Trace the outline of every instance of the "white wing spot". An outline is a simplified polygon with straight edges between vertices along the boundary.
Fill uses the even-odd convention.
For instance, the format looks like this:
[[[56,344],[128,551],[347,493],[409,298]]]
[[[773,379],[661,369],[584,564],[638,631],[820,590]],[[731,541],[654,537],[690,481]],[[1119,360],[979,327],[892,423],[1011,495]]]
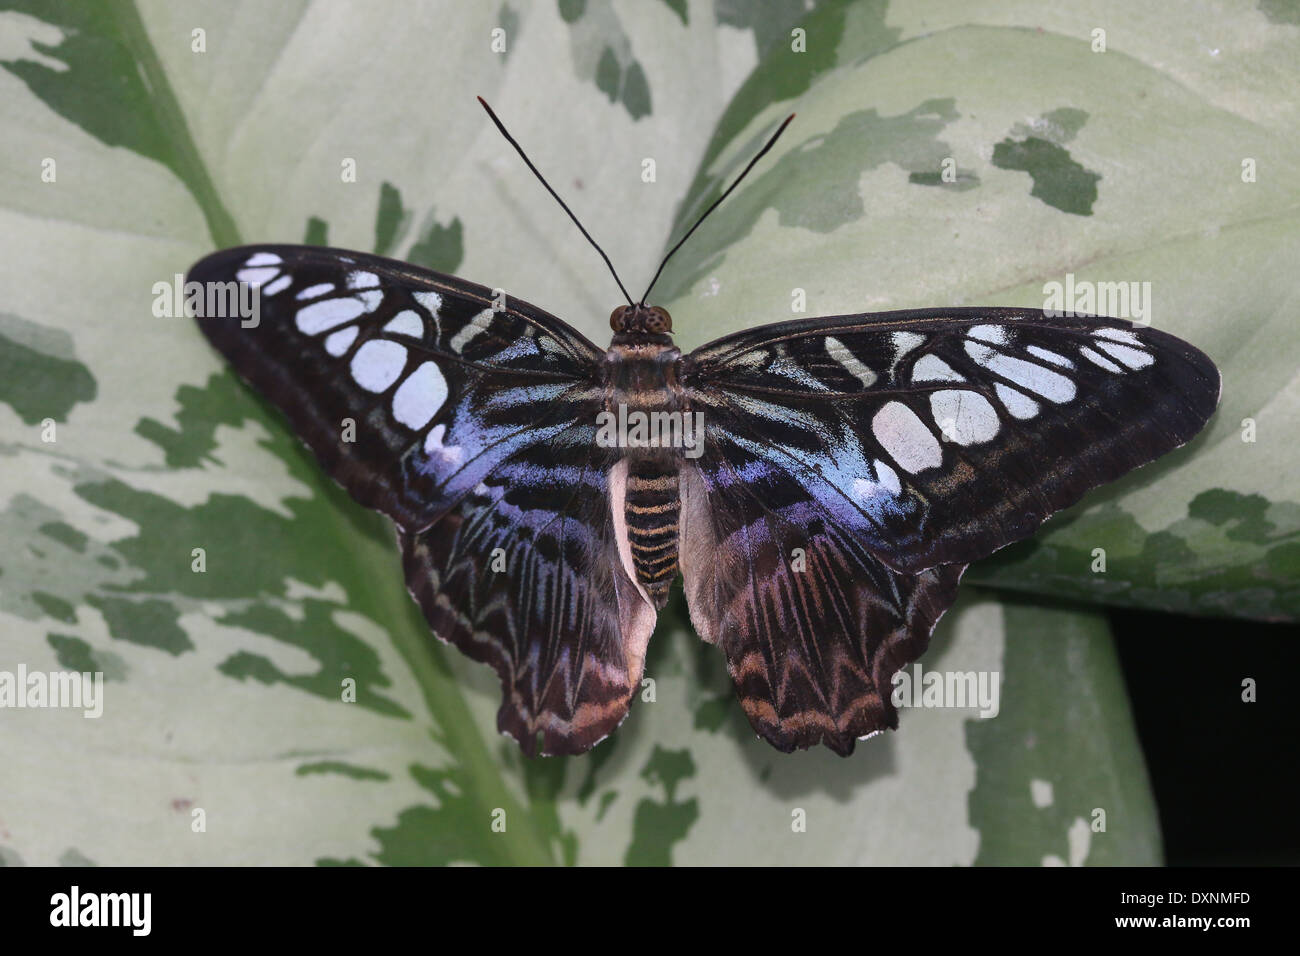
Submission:
[[[766,370],[770,374],[777,375],[795,382],[811,390],[820,391],[831,391],[830,387],[813,376],[803,365],[781,352],[773,357]]]
[[[1094,337],[1102,337],[1111,339],[1115,341],[1139,347],[1143,347],[1143,343],[1132,331],[1107,327],[1096,329],[1093,333]]]
[[[296,325],[301,332],[313,336],[358,317],[364,311],[362,303],[352,298],[335,298],[320,301],[304,307],[296,313]]]
[[[283,261],[281,257],[277,254],[269,252],[259,252],[252,255],[245,263],[246,266],[254,266],[277,265]]]
[[[325,348],[328,354],[335,357],[341,357],[350,347],[357,337],[359,331],[357,325],[333,333],[325,339]]]
[[[876,459],[874,465],[879,484],[894,496],[900,495],[902,490],[901,482],[896,472],[884,461]]]
[[[430,291],[419,291],[412,294],[417,303],[426,309],[437,319],[442,303],[441,297],[438,293]]]
[[[998,416],[992,405],[980,393],[964,390],[941,390],[930,395],[931,411],[937,423],[947,439],[964,446],[986,442],[997,435],[999,428]]]
[[[1103,340],[1097,342],[1098,348],[1125,365],[1130,369],[1137,370],[1154,364],[1154,357],[1147,351]]]
[[[1022,393],[998,382],[994,387],[998,398],[1014,418],[1024,420],[1035,417],[1040,411],[1039,404]]]
[[[432,361],[426,361],[405,379],[395,392],[392,403],[393,416],[399,422],[414,430],[422,429],[443,405],[448,394],[446,381],[437,366]]]
[[[877,441],[899,466],[912,473],[942,464],[942,451],[938,441],[921,420],[910,408],[896,401],[887,402],[872,419],[872,431]]]
[[[1088,347],[1081,348],[1081,354],[1092,363],[1108,371],[1115,373],[1121,373],[1125,370],[1120,366]]]
[[[953,369],[945,362],[935,354],[930,353],[921,357],[913,366],[912,382],[948,381],[964,382],[965,378]]]
[[[875,480],[860,478],[854,479],[853,492],[859,501],[866,502],[878,497],[882,489],[890,497],[897,497],[901,494],[902,488],[901,482],[896,472],[886,462],[875,458],[873,466],[876,477]]]
[[[1031,362],[998,353],[986,345],[968,340],[965,344],[965,349],[972,359],[993,373],[1009,380],[1021,387],[1059,404],[1072,400],[1076,394],[1075,383],[1067,377]]]
[[[259,287],[280,273],[278,267],[265,267],[263,268],[247,268],[239,270],[236,275],[237,280],[255,288]]]
[[[996,345],[1004,346],[1008,344],[1008,333],[1005,327],[993,325],[972,326],[967,333],[968,337]]]
[[[877,380],[877,374],[859,360],[842,342],[833,337],[827,336],[824,341],[827,352],[831,358],[841,365],[846,371],[861,382],[864,388],[870,388]]]
[[[383,331],[418,338],[423,336],[424,332],[423,320],[415,310],[406,309],[399,313],[383,327]]]
[[[385,339],[371,339],[363,344],[354,356],[351,363],[351,373],[355,381],[361,388],[377,393],[384,391],[399,377],[406,363],[407,351],[402,345]]]
[[[267,296],[273,296],[282,291],[290,285],[292,281],[291,276],[284,275],[268,284],[261,290],[262,295]]]
[[[368,289],[364,290],[359,290],[353,293],[354,298],[360,301],[365,311],[370,312],[377,308],[382,301],[384,296],[383,290],[378,289]]]
[[[440,459],[442,463],[453,467],[460,464],[464,458],[464,449],[460,446],[448,446],[444,445],[446,430],[445,425],[439,424],[432,429],[426,437],[424,444],[424,451],[432,458]]]
[[[335,288],[333,283],[320,283],[301,290],[295,297],[298,300],[304,300],[318,297],[331,291]]]
[[[378,276],[372,272],[356,270],[349,273],[347,279],[347,285],[350,290],[376,288],[380,285]]]
[[[1035,357],[1052,364],[1068,369],[1072,369],[1075,365],[1068,358],[1052,351],[1031,344],[1028,348],[1028,352]]]
[[[904,356],[925,342],[925,337],[915,333],[904,331],[894,331],[891,336],[891,342],[895,352],[891,366],[891,370],[897,366]]]
[[[491,324],[496,313],[491,309],[485,309],[476,315],[461,329],[454,335],[449,343],[449,349],[460,354],[466,344],[476,336],[486,330]]]

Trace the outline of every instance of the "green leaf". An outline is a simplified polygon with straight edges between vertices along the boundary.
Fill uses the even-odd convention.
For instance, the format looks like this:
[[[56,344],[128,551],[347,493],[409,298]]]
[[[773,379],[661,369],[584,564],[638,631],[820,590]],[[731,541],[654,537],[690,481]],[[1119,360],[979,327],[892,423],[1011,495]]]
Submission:
[[[1051,289],[1135,283],[1142,299],[1070,299],[1067,307],[1118,314],[1171,331],[1210,354],[1226,383],[1218,415],[1190,445],[1094,494],[1030,539],[971,569],[968,580],[1029,593],[1182,612],[1296,619],[1300,614],[1300,499],[1293,476],[1300,470],[1300,445],[1289,440],[1300,406],[1294,357],[1300,338],[1291,263],[1300,255],[1300,163],[1293,147],[1300,92],[1300,34],[1267,9],[1196,24],[1156,5],[1110,4],[1036,12],[1026,21],[1015,5],[913,7],[827,2],[800,20],[807,52],[777,41],[728,107],[676,223],[680,231],[721,191],[787,113],[799,115],[774,151],[670,264],[657,289],[686,348],[731,331],[790,318],[800,289],[809,315],[948,305],[1052,306]]]
[[[790,54],[788,37],[802,4],[769,3],[770,18],[672,3],[618,6],[592,1],[412,13],[401,31],[357,8],[281,3],[260,8],[254,23],[181,3],[0,4],[0,118],[22,146],[0,157],[6,312],[0,319],[0,538],[0,672],[102,671],[103,716],[72,709],[5,709],[0,742],[10,759],[0,857],[7,863],[764,863],[1158,862],[1157,827],[1109,639],[1099,616],[967,594],[940,627],[922,667],[936,673],[1002,675],[998,717],[981,720],[973,709],[909,709],[898,733],[863,743],[849,761],[822,751],[783,756],[753,736],[735,704],[721,654],[694,637],[678,596],[652,642],[645,690],[622,729],[584,758],[527,761],[494,731],[499,692],[490,672],[437,644],[404,590],[390,527],[330,484],[268,405],[234,379],[186,317],[163,314],[168,285],[205,251],[243,239],[377,247],[536,301],[597,339],[616,295],[599,262],[486,122],[472,97],[484,94],[629,276],[648,276],[692,180],[691,160],[712,140],[702,183],[742,161],[790,91],[808,94],[799,119],[814,170],[786,161],[793,182],[757,181],[675,267],[683,296],[692,257],[731,269],[752,262],[747,299],[678,302],[678,326],[702,340],[734,315],[784,317],[770,295],[796,273],[834,287],[865,222],[881,210],[862,178],[891,173],[934,222],[993,182],[1036,210],[1065,215],[1030,197],[1030,176],[965,158],[966,191],[911,184],[969,120],[958,91],[907,89],[880,103],[845,96],[872,53],[895,48],[902,34],[880,4],[827,4],[808,18],[808,53]],[[1225,519],[1225,497],[1203,499],[1194,516],[1229,543],[1282,528],[1266,504]],[[1114,170],[1077,150],[1097,118],[1092,110],[1069,149],[1085,169],[1102,169],[1095,221]],[[842,207],[809,211],[823,171]],[[796,254],[755,249],[779,228]],[[887,142],[847,162],[841,152],[884,134]],[[888,295],[927,292],[903,271]],[[754,206],[765,192],[796,225]],[[508,56],[490,51],[495,28],[506,29]],[[618,80],[599,78],[604,53],[611,50]],[[654,182],[642,181],[645,157],[658,160]],[[994,142],[1014,135],[1007,110]],[[1107,812],[1106,831],[1091,829],[1097,807]],[[819,150],[811,135],[841,131]]]

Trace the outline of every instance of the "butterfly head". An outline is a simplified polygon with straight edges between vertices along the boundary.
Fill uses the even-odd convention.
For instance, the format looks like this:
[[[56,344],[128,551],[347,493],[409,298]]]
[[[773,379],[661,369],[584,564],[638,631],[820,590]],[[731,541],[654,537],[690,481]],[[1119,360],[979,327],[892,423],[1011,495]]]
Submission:
[[[672,321],[668,312],[662,308],[637,304],[621,306],[614,309],[610,317],[610,325],[614,332],[627,335],[663,335],[670,334],[672,330]]]

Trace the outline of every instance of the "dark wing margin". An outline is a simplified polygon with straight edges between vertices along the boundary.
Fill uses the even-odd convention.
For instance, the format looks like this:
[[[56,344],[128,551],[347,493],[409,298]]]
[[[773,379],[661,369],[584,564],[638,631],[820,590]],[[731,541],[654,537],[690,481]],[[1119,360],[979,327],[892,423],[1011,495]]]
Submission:
[[[397,525],[408,586],[437,637],[496,669],[504,693],[497,724],[530,754],[581,753],[609,734],[625,716],[639,683],[655,612],[622,567],[608,497],[609,453],[594,442],[602,352],[557,318],[481,286],[390,260],[349,251],[297,246],[252,246],[215,252],[191,268],[188,281],[200,283],[199,327],[241,376],[278,406],[330,475],[364,505],[389,515]],[[239,314],[229,293],[256,289],[256,314]]]
[[[1221,385],[1216,367],[1202,352],[1169,334],[1117,319],[1056,317],[1021,309],[933,309],[789,322],[725,337],[688,355],[682,377],[689,407],[704,414],[704,452],[684,465],[680,560],[693,623],[701,636],[723,648],[742,705],[757,732],[782,751],[824,744],[845,755],[855,739],[896,725],[891,678],[924,651],[936,621],[952,603],[964,566],[1032,533],[1050,514],[1074,503],[1086,492],[1186,443],[1203,428],[1217,405]]]

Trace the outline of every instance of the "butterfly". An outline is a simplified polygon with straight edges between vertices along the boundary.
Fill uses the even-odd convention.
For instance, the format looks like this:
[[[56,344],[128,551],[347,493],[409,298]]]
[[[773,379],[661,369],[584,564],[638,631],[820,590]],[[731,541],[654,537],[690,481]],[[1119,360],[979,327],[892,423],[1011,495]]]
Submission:
[[[609,735],[625,717],[642,681],[647,644],[671,586],[680,574],[694,629],[724,652],[741,706],[757,734],[784,753],[821,744],[847,756],[858,740],[898,725],[890,678],[921,655],[969,564],[1023,537],[1090,490],[1186,443],[1203,428],[1219,402],[1220,375],[1209,357],[1173,335],[1116,318],[1058,317],[1022,308],[936,308],[784,321],[728,335],[685,355],[673,345],[669,313],[629,297],[609,316],[614,335],[607,350],[536,306],[462,279],[364,253],[310,246],[258,245],[216,251],[190,268],[188,281],[255,288],[261,311],[256,325],[199,313],[200,329],[240,375],[278,406],[324,468],[352,497],[395,522],[407,585],[436,636],[496,670],[503,690],[497,725],[530,755],[582,753]],[[772,146],[791,117],[664,258],[670,257]],[[484,102],[493,121],[540,179],[522,149]]]

